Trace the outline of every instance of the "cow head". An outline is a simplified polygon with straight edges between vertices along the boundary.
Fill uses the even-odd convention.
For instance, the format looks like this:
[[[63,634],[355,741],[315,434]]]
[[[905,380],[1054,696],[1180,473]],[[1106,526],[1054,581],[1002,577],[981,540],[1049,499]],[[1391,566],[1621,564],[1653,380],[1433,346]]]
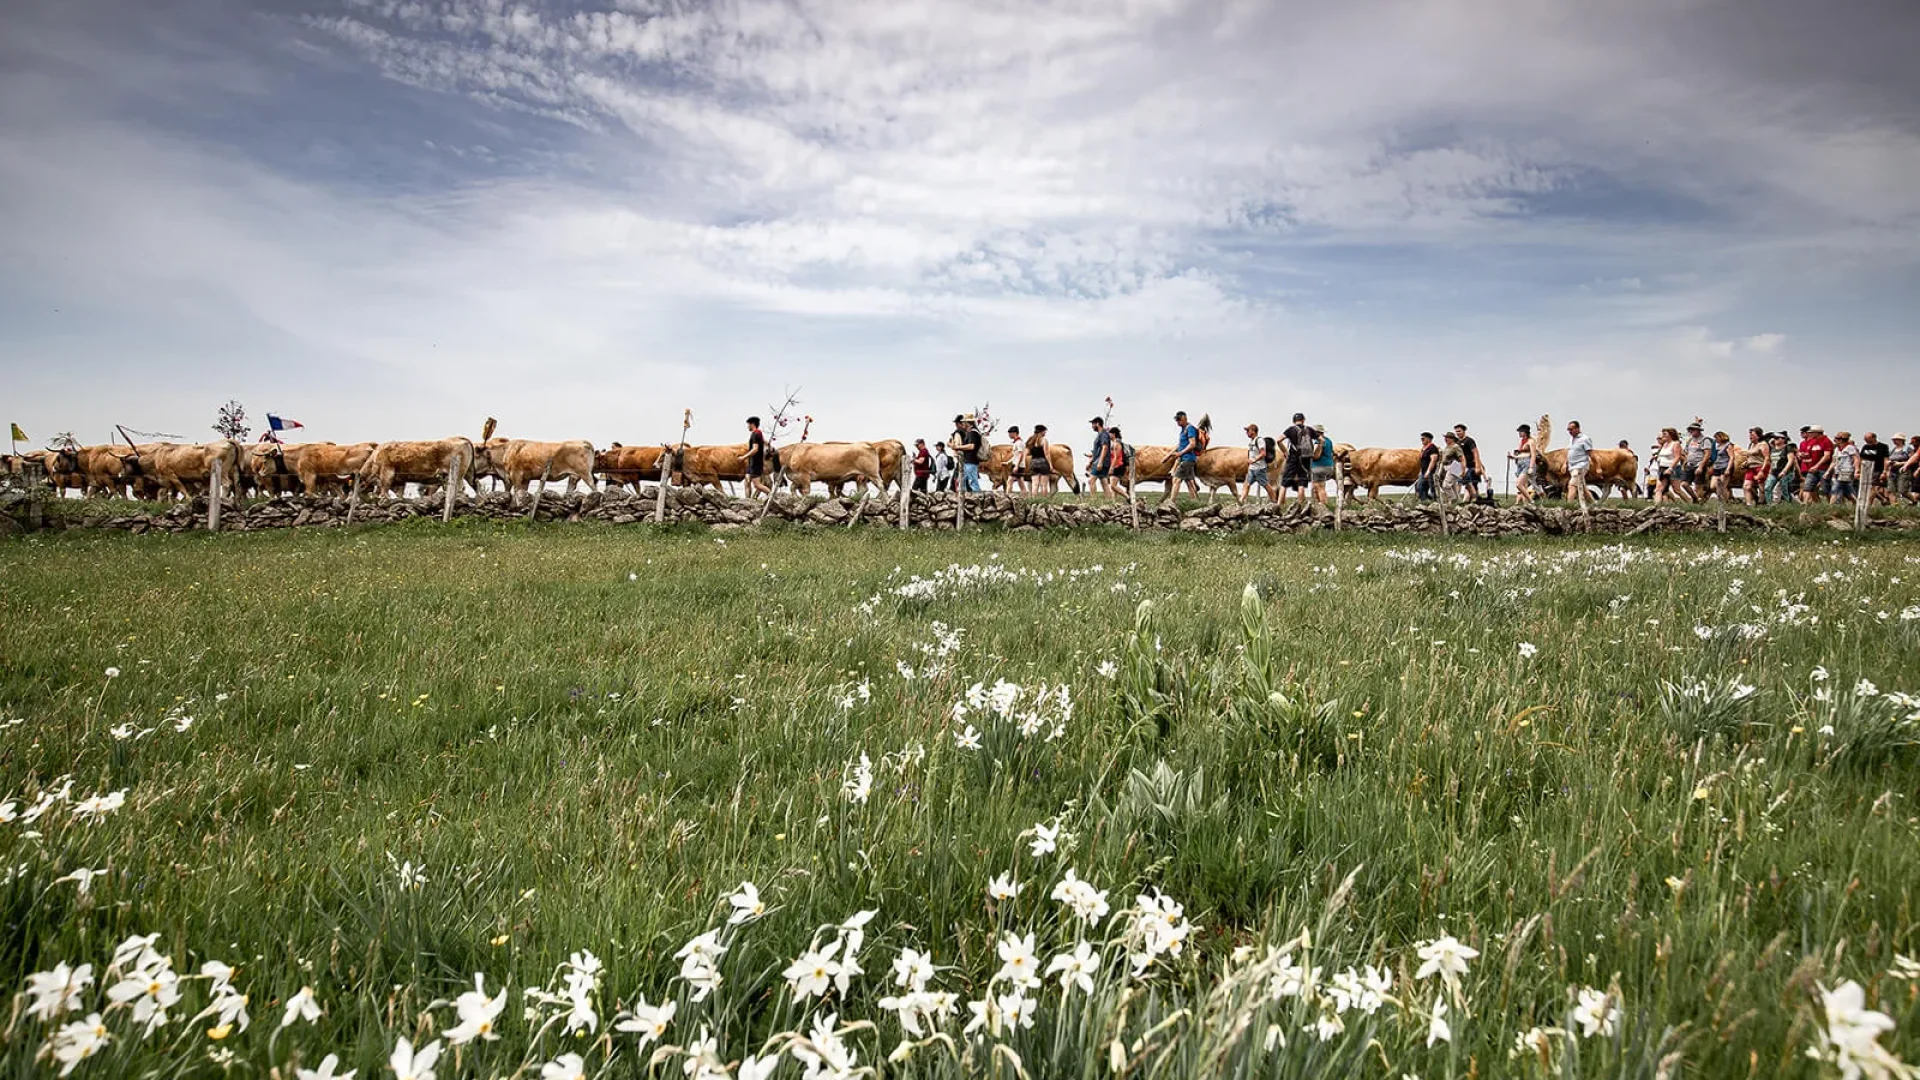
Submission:
[[[66,447],[49,451],[46,461],[49,471],[62,474],[71,474],[80,472],[80,463],[77,450]]]

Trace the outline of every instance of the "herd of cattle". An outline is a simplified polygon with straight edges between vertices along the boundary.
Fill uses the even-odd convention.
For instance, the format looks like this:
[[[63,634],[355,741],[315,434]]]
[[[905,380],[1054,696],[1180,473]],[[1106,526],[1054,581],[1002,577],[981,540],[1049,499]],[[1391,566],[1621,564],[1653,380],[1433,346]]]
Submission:
[[[428,493],[445,485],[450,476],[478,494],[482,479],[498,479],[516,496],[534,483],[563,482],[569,494],[576,486],[624,488],[659,480],[666,460],[671,484],[716,486],[745,480],[748,460],[747,444],[613,446],[598,451],[586,440],[552,442],[497,438],[481,441],[457,437],[435,440],[345,444],[327,442],[246,444],[229,440],[197,444],[150,443],[83,446],[0,458],[4,472],[18,476],[28,461],[38,460],[51,487],[92,496],[120,495],[149,501],[204,496],[217,466],[226,492],[236,495],[344,494],[358,477],[364,495],[402,495],[409,483]],[[866,442],[801,442],[778,447],[770,471],[803,492],[818,482],[837,493],[851,482],[862,495],[870,484],[882,492],[903,482],[904,444],[897,439]],[[1412,486],[1419,477],[1420,449],[1357,448],[1343,442],[1334,448],[1349,496],[1363,489],[1374,499],[1383,487]],[[1243,447],[1215,447],[1199,454],[1195,478],[1216,497],[1222,489],[1241,497],[1249,460]],[[1587,481],[1601,494],[1635,491],[1639,462],[1630,450],[1593,450]],[[1166,446],[1135,447],[1134,481],[1161,484],[1171,496],[1175,450]],[[1081,461],[1070,448],[1054,442],[1048,454],[1053,473],[1078,494]],[[980,470],[997,489],[1006,490],[1011,478],[1011,446],[994,444]],[[1566,485],[1565,449],[1543,453],[1536,475],[1550,489]],[[1274,472],[1284,468],[1284,446]]]

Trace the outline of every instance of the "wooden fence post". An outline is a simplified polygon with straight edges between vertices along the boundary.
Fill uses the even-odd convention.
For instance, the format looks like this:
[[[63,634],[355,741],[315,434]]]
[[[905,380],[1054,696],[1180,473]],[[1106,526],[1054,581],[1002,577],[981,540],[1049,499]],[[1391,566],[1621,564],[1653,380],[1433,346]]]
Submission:
[[[955,480],[956,508],[955,530],[959,530],[964,526],[965,516],[966,478],[963,460],[956,469]]]
[[[442,517],[443,523],[450,523],[453,513],[455,499],[461,479],[459,467],[459,457],[456,451],[449,453],[449,462],[447,478],[447,485]]]
[[[361,475],[357,472],[353,475],[350,492],[345,525],[350,528],[359,503],[361,486]]]
[[[664,523],[665,519],[667,493],[672,459],[671,452],[662,452],[661,461],[656,492],[656,507],[654,517],[655,523]]]
[[[550,455],[544,466],[539,485],[534,492],[529,516],[529,520],[536,520],[538,507],[540,503],[542,495],[550,477],[552,459]]]
[[[1868,525],[1875,469],[1875,463],[1871,461],[1860,461],[1858,475],[1859,480],[1854,515],[1854,532],[1859,533],[1866,533]]]
[[[904,531],[910,528],[910,508],[912,485],[912,462],[903,453],[901,461],[899,481],[900,485],[899,528]]]
[[[213,532],[219,532],[221,520],[221,507],[223,492],[223,459],[217,457],[211,464],[208,489],[209,497],[207,528]]]
[[[1342,531],[1344,520],[1344,470],[1340,461],[1336,457],[1334,468],[1334,481],[1336,489],[1334,528],[1336,532]]]
[[[1452,500],[1459,487],[1449,481],[1443,472],[1438,503],[1441,530],[1443,537],[1450,536],[1450,529],[1448,513],[1448,505]]]
[[[1137,458],[1133,455],[1128,455],[1127,493],[1130,506],[1131,527],[1135,532],[1140,529],[1139,506],[1136,489],[1137,477]]]

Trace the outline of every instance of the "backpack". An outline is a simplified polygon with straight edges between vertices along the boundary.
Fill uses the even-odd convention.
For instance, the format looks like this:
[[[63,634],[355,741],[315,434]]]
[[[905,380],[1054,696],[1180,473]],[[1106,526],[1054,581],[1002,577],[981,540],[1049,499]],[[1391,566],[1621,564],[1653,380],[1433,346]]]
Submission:
[[[1263,463],[1267,465],[1273,464],[1277,457],[1277,443],[1273,437],[1268,436],[1264,438],[1264,446]]]
[[[1300,463],[1309,463],[1319,456],[1319,440],[1315,437],[1310,429],[1302,426],[1294,437],[1290,451]]]
[[[1206,428],[1197,428],[1197,435],[1196,446],[1198,451],[1203,453],[1208,449],[1210,442],[1210,430]]]

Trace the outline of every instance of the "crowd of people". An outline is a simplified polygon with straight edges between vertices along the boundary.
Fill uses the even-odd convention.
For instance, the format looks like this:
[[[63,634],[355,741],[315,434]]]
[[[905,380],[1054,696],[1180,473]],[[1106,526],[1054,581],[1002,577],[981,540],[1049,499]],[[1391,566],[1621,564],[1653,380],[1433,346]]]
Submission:
[[[1850,431],[1837,431],[1830,437],[1819,423],[1800,427],[1797,443],[1788,433],[1750,426],[1743,446],[1723,430],[1708,435],[1698,417],[1686,427],[1685,436],[1671,426],[1660,431],[1644,462],[1645,488],[1655,502],[1674,501],[1739,500],[1749,505],[1851,503],[1861,496],[1863,478],[1872,473],[1868,501],[1884,505],[1906,505],[1920,502],[1920,458],[1914,453],[1919,440],[1897,432],[1888,444],[1869,430],[1857,442]]]

